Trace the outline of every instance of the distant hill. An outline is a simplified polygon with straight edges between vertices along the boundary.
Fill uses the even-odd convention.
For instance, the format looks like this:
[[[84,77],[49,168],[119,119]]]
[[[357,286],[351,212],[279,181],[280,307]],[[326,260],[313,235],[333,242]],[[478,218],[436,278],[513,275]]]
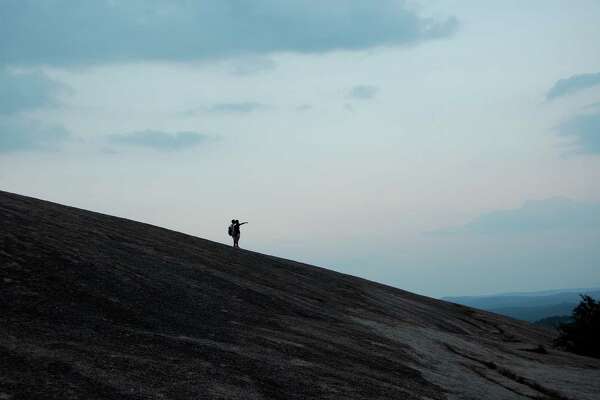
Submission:
[[[533,322],[545,318],[553,316],[567,316],[571,315],[573,309],[576,305],[576,303],[562,303],[558,304],[554,304],[546,306],[543,305],[530,307],[525,306],[519,307],[515,306],[511,307],[490,308],[489,311],[526,321]]]
[[[537,292],[512,293],[484,296],[445,297],[444,300],[502,314],[519,319],[532,322],[548,317],[555,316],[566,316],[570,315],[573,309],[580,302],[580,294],[586,294],[596,298],[600,298],[600,288],[583,288],[579,289],[572,289],[556,290]]]
[[[569,323],[573,321],[572,317],[568,316],[551,316],[553,317],[548,317],[538,320],[533,323],[536,325],[541,326],[549,328],[557,328],[562,324],[564,324]]]
[[[2,192],[0,196],[0,400],[68,399],[254,399],[258,400],[351,399],[566,399],[595,400],[600,390],[600,361],[551,349],[552,331],[503,316],[418,295],[395,288],[321,268],[223,245],[158,227]]]

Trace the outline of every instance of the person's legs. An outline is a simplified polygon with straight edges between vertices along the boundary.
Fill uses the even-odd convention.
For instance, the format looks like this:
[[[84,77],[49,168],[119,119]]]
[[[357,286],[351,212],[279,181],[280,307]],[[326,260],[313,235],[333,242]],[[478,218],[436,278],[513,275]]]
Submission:
[[[240,236],[239,234],[233,237],[234,239],[234,247],[238,247],[239,249],[239,244],[238,244]]]

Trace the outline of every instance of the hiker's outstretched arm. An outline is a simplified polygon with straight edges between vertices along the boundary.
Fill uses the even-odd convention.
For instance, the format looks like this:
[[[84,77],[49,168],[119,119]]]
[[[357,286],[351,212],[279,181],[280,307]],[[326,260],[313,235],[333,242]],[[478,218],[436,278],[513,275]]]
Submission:
[[[239,224],[240,226],[244,224],[247,224],[249,222],[243,222]]]

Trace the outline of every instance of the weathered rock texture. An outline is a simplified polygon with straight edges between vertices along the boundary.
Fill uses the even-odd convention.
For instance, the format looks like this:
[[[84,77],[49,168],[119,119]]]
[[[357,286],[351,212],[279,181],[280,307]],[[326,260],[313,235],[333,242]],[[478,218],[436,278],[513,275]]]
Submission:
[[[398,289],[316,267],[231,247],[153,226],[2,192],[0,196],[0,399],[365,399],[600,399],[600,361],[549,349],[551,333],[523,322],[406,292]]]

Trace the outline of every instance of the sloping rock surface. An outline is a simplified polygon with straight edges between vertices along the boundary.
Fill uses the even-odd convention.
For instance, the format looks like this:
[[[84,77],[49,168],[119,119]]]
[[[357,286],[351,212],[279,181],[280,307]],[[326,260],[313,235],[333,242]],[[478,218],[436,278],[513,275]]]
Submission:
[[[600,399],[600,361],[551,350],[552,332],[509,318],[426,297],[329,270],[231,247],[153,226],[7,193],[0,194],[0,399],[404,399]]]

